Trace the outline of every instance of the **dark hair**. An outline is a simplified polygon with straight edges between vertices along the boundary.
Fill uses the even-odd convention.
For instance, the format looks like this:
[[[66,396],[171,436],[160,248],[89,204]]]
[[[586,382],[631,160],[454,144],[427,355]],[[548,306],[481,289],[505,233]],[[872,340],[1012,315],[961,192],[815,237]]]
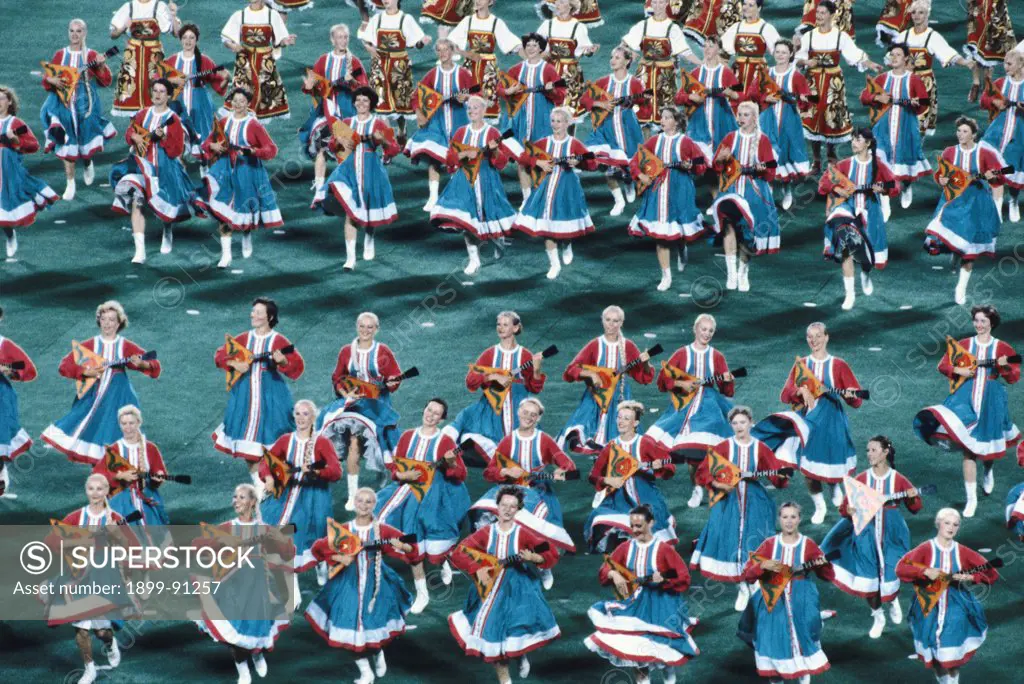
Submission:
[[[853,131],[852,138],[860,137],[867,141],[872,154],[871,167],[872,176],[871,183],[878,182],[878,167],[877,140],[872,130],[866,127],[864,128],[859,128]],[[824,3],[829,0],[823,0]]]
[[[375,111],[379,102],[379,98],[375,90],[367,86],[362,86],[352,91],[352,99],[354,104],[355,99],[361,96],[369,98],[371,111]]]
[[[833,16],[837,11],[837,5],[831,0],[821,0],[818,4],[818,8],[825,8]]]
[[[654,516],[649,504],[641,504],[630,510],[629,514],[630,516],[637,515],[643,516],[646,522],[650,523],[654,520]]]
[[[669,113],[677,124],[677,132],[681,133],[685,133],[687,128],[688,120],[685,114],[681,110],[674,107],[663,107],[660,112],[660,116],[666,113]]]
[[[443,399],[439,397],[435,397],[428,400],[424,406],[424,408],[431,403],[437,403],[442,406],[443,410],[442,415],[442,419],[446,419],[448,414],[448,406],[447,402]]]
[[[877,435],[869,439],[869,442],[875,442],[879,444],[883,450],[887,452],[886,457],[890,467],[894,467],[896,451],[895,447],[892,441],[889,437],[882,435]]]
[[[251,103],[253,97],[253,93],[248,89],[244,87],[240,86],[235,86],[228,92],[225,99],[230,102],[236,94],[240,93],[244,95],[247,100]]]
[[[500,488],[495,498],[495,504],[498,505],[505,496],[513,496],[517,501],[518,508],[522,508],[524,501],[524,494],[522,488],[507,485]]]
[[[536,42],[538,45],[541,52],[545,50],[547,46],[547,39],[541,35],[535,32],[525,34],[521,38],[521,42],[524,50],[528,42]]]
[[[955,128],[959,128],[960,126],[965,125],[971,129],[976,139],[980,128],[979,127],[975,119],[967,116],[959,116],[955,122]]]
[[[910,53],[910,47],[905,43],[893,43],[888,46],[886,53],[887,54],[891,53],[894,50],[899,49],[903,51],[905,57],[909,57]]]
[[[263,304],[266,310],[268,319],[268,323],[271,328],[275,328],[279,321],[278,307],[275,301],[268,297],[261,296],[254,299],[251,305]]]
[[[0,306],[0,320],[2,320],[3,316],[3,308],[4,307]]]
[[[194,49],[194,57],[195,73],[201,71],[202,55],[198,43],[201,34],[198,26],[193,23],[186,23],[179,28],[178,34],[179,40],[184,33],[189,31],[194,34],[196,41],[196,45]]]
[[[985,315],[989,320],[991,325],[991,329],[994,330],[1001,324],[1001,317],[996,308],[991,305],[978,305],[971,308],[971,315],[972,321],[976,314],[981,313]]]
[[[162,85],[165,89],[168,95],[172,94],[175,90],[173,85],[168,79],[164,78],[158,78],[150,82],[149,87],[150,92],[152,92],[153,87],[157,85]]]
[[[790,39],[782,38],[775,42],[775,47],[782,45],[788,48],[791,54],[795,54],[795,47],[793,43]]]

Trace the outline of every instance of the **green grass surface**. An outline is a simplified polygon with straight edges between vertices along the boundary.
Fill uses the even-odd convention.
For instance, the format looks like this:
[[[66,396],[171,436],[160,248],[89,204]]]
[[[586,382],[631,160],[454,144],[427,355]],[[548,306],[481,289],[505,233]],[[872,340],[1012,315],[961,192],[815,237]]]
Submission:
[[[556,342],[564,352],[548,366],[544,429],[557,434],[575,406],[580,392],[558,377],[572,353],[600,332],[599,313],[609,303],[626,309],[625,332],[642,345],[658,341],[670,350],[689,341],[694,315],[709,310],[718,318],[717,347],[752,375],[738,384],[736,399],[759,417],[779,408],[778,393],[795,354],[805,353],[804,326],[817,319],[829,323],[832,352],[845,358],[874,397],[850,418],[858,451],[874,433],[888,433],[898,445],[898,468],[918,484],[939,483],[939,493],[910,524],[915,544],[930,536],[936,509],[964,503],[959,457],[926,447],[911,434],[915,410],[944,398],[946,382],[934,369],[943,335],[970,333],[967,311],[951,304],[955,277],[946,258],[928,258],[919,245],[939,193],[931,181],[920,182],[910,212],[893,205],[889,268],[875,276],[875,294],[847,313],[839,310],[842,288],[838,266],[820,259],[823,207],[808,184],[784,222],[783,251],[752,263],[752,293],[721,298],[725,266],[716,250],[702,243],[691,248],[691,264],[666,294],[653,291],[658,278],[652,244],[626,238],[628,215],[609,220],[610,199],[600,176],[585,181],[598,233],[576,244],[577,259],[554,284],[544,279],[547,264],[540,244],[519,238],[497,263],[484,247],[484,268],[472,281],[461,274],[465,255],[461,239],[432,231],[419,208],[426,199],[425,172],[398,158],[390,170],[401,212],[398,223],[378,233],[376,262],[344,275],[341,224],[308,211],[312,166],[301,157],[295,135],[308,103],[298,91],[299,68],[327,49],[327,26],[340,21],[355,26],[356,13],[338,1],[320,0],[316,9],[293,16],[290,26],[300,37],[282,65],[294,118],[269,125],[282,153],[271,163],[287,232],[256,235],[253,259],[235,259],[236,275],[215,269],[219,250],[212,221],[195,220],[178,230],[172,256],[156,254],[159,231],[151,225],[147,266],[133,268],[127,222],[111,215],[106,172],[126,151],[119,137],[97,161],[98,184],[80,188],[74,203],[60,203],[21,233],[19,261],[0,265],[0,297],[6,316],[0,332],[22,345],[41,368],[40,379],[19,389],[23,424],[34,435],[66,412],[73,387],[55,371],[70,342],[94,335],[93,308],[108,297],[120,299],[132,320],[126,336],[159,352],[165,372],[157,382],[135,375],[149,439],[159,444],[172,470],[194,474],[195,487],[166,486],[165,495],[175,523],[227,519],[232,486],[247,479],[243,465],[214,451],[209,436],[222,417],[226,396],[211,357],[225,334],[247,329],[250,298],[270,294],[282,306],[280,330],[296,344],[306,360],[306,374],[293,385],[294,396],[327,403],[337,348],[352,341],[356,313],[373,309],[383,321],[380,339],[394,349],[403,367],[418,366],[424,375],[404,385],[394,399],[405,429],[416,425],[423,401],[439,393],[457,410],[478,398],[463,387],[464,365],[494,341],[494,313],[515,308],[526,323],[521,342],[533,350]],[[68,18],[82,15],[91,25],[90,47],[106,48],[106,25],[117,2],[88,5],[62,0],[26,5],[0,0],[0,77],[21,93],[22,115],[37,131],[42,92],[32,71],[64,43]],[[823,643],[833,665],[824,681],[931,681],[931,675],[905,656],[913,651],[909,626],[889,626],[882,641],[868,642],[869,613],[864,603],[822,586],[823,605],[840,611],[824,628]],[[586,608],[609,593],[595,583],[599,559],[582,554],[562,560],[549,598],[564,638],[534,655],[534,681],[625,681],[580,642],[591,631]],[[121,667],[108,678],[124,682],[234,681],[229,654],[189,624],[136,624]],[[444,620],[462,605],[469,583],[458,577],[449,594],[436,595],[425,614],[410,619],[417,628],[388,649],[389,680],[406,682],[489,681],[492,668],[460,654]],[[697,578],[690,594],[691,612],[703,621],[694,636],[703,652],[680,675],[703,682],[756,681],[752,654],[736,637],[732,590]],[[37,447],[14,468],[18,501],[0,501],[0,523],[42,523],[83,503],[84,467]],[[1014,549],[1004,546],[1005,578],[984,598],[991,634],[962,681],[1020,681],[1021,571]],[[49,630],[41,622],[0,623],[0,680],[55,681],[81,665],[68,628]],[[1021,298],[1022,226],[1005,224],[997,261],[982,261],[971,283],[971,298],[996,303],[1006,321],[996,334],[1020,347],[1024,336]],[[273,680],[350,679],[357,673],[347,653],[330,650],[299,616],[268,659]],[[1000,549],[1007,541],[1001,500],[1022,475],[1010,457],[996,466],[997,490],[964,525],[961,540],[974,548]],[[970,82],[966,69],[940,72],[941,135],[927,141],[929,159],[953,142],[952,121],[963,111],[978,117],[981,112],[963,100]],[[603,1],[607,24],[593,32],[603,51],[583,65],[589,77],[605,74],[609,47],[640,17],[640,3]],[[180,16],[202,26],[204,52],[220,63],[229,55],[214,39],[237,1],[180,2]],[[689,486],[682,477],[660,485],[676,516],[684,555],[707,519],[707,509],[686,509]],[[581,482],[559,486],[569,532],[580,541],[592,491]],[[957,47],[963,42],[965,13],[953,2],[935,4],[934,25]],[[881,61],[872,36],[881,0],[857,2],[859,44]],[[497,8],[516,33],[535,29],[532,1],[503,2]],[[766,16],[787,35],[799,20],[799,2],[770,2]],[[64,186],[59,160],[34,154],[27,165],[61,192]],[[634,396],[663,412],[669,403],[652,388],[637,388]],[[856,99],[863,77],[847,69],[856,122],[867,120]],[[803,530],[819,541],[837,519],[832,511],[825,525]],[[429,68],[432,54],[414,54],[417,78]],[[783,495],[810,504],[801,480]],[[486,490],[477,470],[468,483],[474,497]],[[1019,389],[1013,388],[1010,405],[1022,421]],[[334,489],[339,517],[346,489]],[[1024,13],[1013,7],[1018,27],[1024,26]]]

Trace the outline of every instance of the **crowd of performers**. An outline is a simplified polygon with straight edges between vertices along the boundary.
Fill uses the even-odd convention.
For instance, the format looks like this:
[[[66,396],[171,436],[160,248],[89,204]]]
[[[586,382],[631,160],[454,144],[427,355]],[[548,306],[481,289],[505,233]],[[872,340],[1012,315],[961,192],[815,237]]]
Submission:
[[[818,194],[827,197],[822,256],[841,264],[845,310],[855,306],[857,270],[863,295],[874,292],[871,272],[888,266],[887,224],[897,195],[904,210],[912,205],[914,183],[932,173],[942,191],[922,244],[930,254],[950,254],[958,266],[954,300],[964,305],[974,260],[995,255],[1006,186],[1010,188],[1008,219],[1019,221],[1018,193],[1024,180],[1024,43],[1015,46],[1006,0],[971,0],[963,56],[929,25],[930,0],[888,1],[876,28],[887,66],[877,63],[855,42],[851,0],[809,0],[792,40],[760,17],[763,0],[647,0],[642,18],[607,50],[610,73],[602,76],[588,58],[601,51],[588,30],[603,23],[597,0],[554,0],[537,4],[544,18],[536,30],[520,36],[492,11],[495,0],[424,1],[419,22],[400,8],[400,0],[360,1],[361,23],[355,35],[370,59],[355,56],[347,24],[329,27],[330,49],[306,69],[300,88],[312,101],[298,135],[302,152],[314,165],[311,209],[344,222],[345,271],[356,268],[358,232],[363,229],[363,260],[375,259],[375,232],[398,219],[391,175],[399,154],[426,168],[428,195],[424,209],[432,226],[464,237],[470,276],[481,269],[481,245],[491,243],[500,257],[507,237],[518,233],[543,240],[550,280],[574,262],[573,243],[596,230],[583,188],[583,173],[602,173],[613,199],[611,217],[633,206],[628,235],[655,243],[662,292],[673,284],[672,253],[681,271],[695,240],[719,242],[726,256],[726,290],[750,291],[752,258],[781,249],[780,211],[790,211],[798,184],[818,178]],[[87,47],[85,21],[70,21],[67,44],[43,65],[42,147],[64,161],[66,184],[63,196],[27,172],[22,159],[40,148],[12,90],[0,86],[0,220],[9,259],[18,252],[17,232],[49,204],[75,199],[77,162],[83,162],[85,185],[95,182],[94,158],[117,133],[100,99],[100,88],[115,86],[111,115],[130,117],[124,135],[129,155],[109,170],[113,212],[131,216],[135,263],[145,263],[147,216],[163,224],[160,253],[172,252],[174,227],[195,217],[213,218],[220,227],[221,269],[232,265],[232,236],[240,234],[242,257],[253,255],[253,233],[285,225],[266,166],[280,151],[263,122],[289,115],[292,106],[277,63],[298,38],[288,27],[286,14],[313,6],[303,0],[250,0],[223,25],[219,41],[234,54],[233,62],[218,64],[200,49],[200,27],[180,20],[177,6],[160,0],[129,0],[112,17],[109,36],[128,40],[102,53]],[[933,168],[922,142],[936,131],[939,107],[936,65],[970,67],[974,84],[968,97],[990,114],[985,131],[968,115],[955,120],[956,144],[945,149]],[[872,73],[858,99],[870,110],[870,125],[854,128],[842,63]],[[417,83],[409,53],[432,45],[438,61]],[[521,193],[518,204],[504,193],[501,171],[516,167]],[[711,207],[698,207],[698,191],[711,184]],[[421,22],[439,24],[436,43],[421,29]],[[162,45],[175,37],[182,50],[169,56]],[[198,164],[200,183],[190,180],[188,164]],[[838,146],[850,142],[852,155],[840,160]],[[503,69],[503,56],[515,54],[519,62]]]
[[[971,309],[975,336],[949,341],[937,370],[949,383],[948,397],[913,416],[912,430],[924,442],[961,454],[967,501],[962,513],[946,507],[935,515],[936,537],[914,547],[902,511],[921,512],[936,487],[915,485],[895,469],[896,448],[889,436],[874,436],[865,444],[868,469],[859,473],[848,413],[871,399],[846,361],[832,354],[827,326],[815,322],[806,328],[807,355],[798,356],[781,389],[782,408],[759,419],[749,407],[732,403],[746,368],[731,367],[713,343],[717,321],[703,313],[693,323],[693,339],[655,367],[660,344],[643,350],[623,334],[624,310],[610,305],[601,314],[602,331],[566,364],[562,381],[583,384],[579,403],[558,435],[543,432],[545,368],[558,347],[532,352],[518,342],[524,323],[512,310],[496,314],[497,343],[469,362],[464,384],[480,397],[449,419],[449,400],[434,396],[424,404],[417,426],[401,431],[392,396],[415,377],[377,337],[381,323],[371,311],[357,316],[355,338],[340,350],[332,378],[336,398],[321,410],[309,399],[294,401],[289,384],[306,370],[300,350],[277,330],[281,314],[274,300],[260,296],[251,305],[249,330],[227,338],[213,359],[229,388],[223,422],[212,435],[212,447],[245,462],[253,481],[235,489],[233,517],[205,544],[252,543],[258,525],[295,527],[263,538],[268,566],[283,574],[315,571],[319,591],[305,609],[306,620],[329,645],[353,652],[361,684],[385,675],[384,650],[430,602],[427,565],[448,585],[457,569],[471,580],[463,609],[448,616],[451,634],[466,654],[493,664],[499,682],[511,681],[510,666],[527,677],[531,654],[561,635],[544,593],[553,586],[559,557],[578,550],[563,521],[562,504],[582,475],[574,457],[592,459],[587,478],[594,494],[580,549],[606,557],[597,578],[617,595],[589,608],[594,630],[585,647],[646,682],[654,669],[673,682],[678,667],[699,654],[685,597],[691,572],[737,588],[738,636],[753,647],[757,673],[768,680],[805,680],[830,668],[821,644],[823,614],[813,575],[868,603],[873,639],[905,618],[899,597],[901,583],[915,586],[908,613],[917,656],[945,684],[952,683],[986,638],[987,621],[970,584],[996,581],[995,566],[955,540],[962,519],[976,516],[979,460],[984,494],[995,490],[994,464],[1022,441],[1004,387],[1020,379],[1020,355],[994,335],[1002,320],[988,304]],[[71,410],[43,431],[42,441],[91,470],[85,486],[89,504],[63,519],[71,528],[120,523],[104,543],[138,543],[151,526],[170,524],[163,497],[188,477],[170,473],[158,446],[147,439],[130,371],[160,377],[157,356],[122,336],[129,319],[117,301],[96,308],[97,337],[73,345],[57,371],[76,384]],[[212,639],[230,646],[241,684],[267,673],[266,652],[289,623],[267,606],[262,620],[202,619],[198,627]],[[12,340],[0,337],[0,466],[24,454],[33,442],[20,422],[13,382],[30,382],[38,373],[30,357]],[[73,624],[85,665],[82,684],[95,680],[91,632],[105,642],[112,667],[120,658],[112,631],[139,608],[129,597],[114,600],[84,621],[72,605],[54,607],[50,624]],[[688,509],[707,501],[711,512],[686,561],[677,549],[683,519],[672,512],[666,495],[680,467],[692,483]],[[815,507],[809,521],[823,536],[820,545],[801,532],[801,506],[775,501],[800,473]],[[297,579],[274,583],[265,575],[238,575],[223,601],[238,600],[258,586],[287,595]],[[654,382],[668,403],[658,420],[644,427],[647,411],[633,390]],[[1021,483],[1006,498],[1006,525],[1024,539],[1024,489]],[[335,522],[331,488],[344,471],[351,522]],[[465,484],[474,468],[491,487],[474,503]],[[384,556],[411,565],[411,592]],[[360,486],[360,471],[386,482],[378,491]],[[839,518],[826,534],[829,500]],[[10,496],[10,465],[0,480]]]

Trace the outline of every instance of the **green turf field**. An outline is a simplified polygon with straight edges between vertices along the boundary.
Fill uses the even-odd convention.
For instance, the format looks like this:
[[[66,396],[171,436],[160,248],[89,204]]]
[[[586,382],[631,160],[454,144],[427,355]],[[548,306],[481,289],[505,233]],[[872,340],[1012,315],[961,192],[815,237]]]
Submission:
[[[804,326],[821,319],[831,328],[831,351],[847,360],[873,398],[850,418],[858,451],[874,433],[891,435],[899,450],[897,466],[917,484],[938,483],[940,492],[910,524],[915,543],[930,537],[935,510],[964,504],[959,457],[929,448],[912,436],[911,421],[916,409],[943,399],[947,382],[934,370],[944,334],[970,334],[969,314],[951,301],[956,278],[947,258],[931,258],[921,250],[922,234],[939,194],[930,179],[919,184],[911,211],[895,208],[889,227],[891,265],[875,277],[875,294],[842,313],[840,269],[820,258],[823,209],[808,183],[784,222],[783,251],[753,262],[750,294],[722,296],[725,276],[721,255],[704,243],[691,247],[691,263],[666,294],[654,291],[659,276],[652,244],[626,238],[628,216],[606,218],[612,202],[599,175],[585,180],[598,233],[576,244],[576,260],[554,284],[543,277],[548,266],[540,243],[517,238],[500,262],[483,248],[484,268],[472,280],[464,276],[463,240],[431,230],[420,208],[426,197],[426,174],[400,158],[390,168],[402,215],[393,226],[378,232],[376,261],[343,275],[344,246],[339,221],[309,212],[312,166],[300,154],[295,134],[309,106],[299,91],[300,70],[328,48],[327,28],[338,21],[356,26],[358,15],[339,0],[318,0],[316,7],[289,20],[300,40],[281,63],[294,117],[268,126],[282,152],[271,164],[287,231],[256,235],[254,258],[242,261],[236,239],[234,273],[216,269],[219,250],[213,221],[195,220],[177,230],[174,254],[160,256],[158,226],[150,225],[147,265],[133,268],[127,222],[112,215],[105,173],[126,151],[119,136],[97,160],[97,183],[43,214],[21,237],[17,262],[0,264],[0,301],[6,313],[0,333],[20,343],[40,367],[40,379],[19,389],[23,425],[35,436],[68,410],[73,386],[55,372],[70,343],[95,334],[93,310],[104,299],[120,299],[132,320],[126,336],[159,353],[165,370],[158,381],[134,375],[150,439],[159,444],[172,470],[194,474],[196,487],[166,486],[164,492],[174,523],[228,519],[232,487],[248,478],[243,465],[214,451],[209,436],[221,419],[226,399],[222,376],[211,360],[225,333],[246,330],[251,297],[272,295],[281,306],[280,330],[298,346],[307,368],[292,390],[323,405],[332,397],[330,377],[339,347],[352,341],[356,313],[372,309],[382,318],[381,340],[393,348],[403,367],[418,366],[424,375],[405,384],[394,399],[405,429],[416,425],[425,399],[440,394],[457,410],[478,398],[464,390],[465,365],[494,340],[494,315],[515,308],[525,321],[521,343],[534,350],[555,342],[563,351],[549,366],[544,429],[555,435],[576,405],[580,391],[558,377],[573,353],[600,332],[599,312],[613,302],[626,310],[625,332],[642,346],[660,342],[669,350],[690,341],[691,321],[703,310],[719,319],[715,346],[752,375],[738,384],[736,400],[752,406],[758,418],[780,407],[777,396],[795,354],[805,353]],[[1003,497],[1024,475],[1009,457],[996,466],[996,492],[963,527],[961,542],[1005,557],[1005,579],[984,596],[990,639],[965,671],[963,681],[1020,682],[1021,547],[1010,543],[1003,525]],[[91,24],[90,47],[106,48],[106,24],[119,2],[83,3],[61,0],[24,4],[0,0],[0,80],[20,91],[23,117],[39,135],[39,63],[66,43],[66,21],[80,15]],[[549,598],[564,638],[532,656],[534,681],[625,683],[628,679],[581,645],[590,628],[586,607],[609,594],[595,583],[599,559],[581,553],[560,562]],[[931,681],[931,675],[906,657],[913,649],[909,627],[889,625],[882,640],[868,643],[869,612],[864,603],[822,586],[823,605],[840,611],[824,628],[823,643],[833,665],[824,682]],[[118,682],[235,681],[227,648],[214,644],[189,624],[137,623],[120,638],[127,647],[121,667],[108,678]],[[462,656],[446,627],[446,616],[460,607],[470,585],[459,577],[447,592],[435,593],[428,611],[409,620],[416,628],[388,649],[389,680],[406,682],[491,681],[491,667]],[[704,655],[684,667],[681,676],[702,682],[756,681],[752,654],[735,636],[734,590],[695,578],[689,608],[702,622],[694,636]],[[85,468],[37,446],[14,466],[16,501],[0,500],[0,523],[37,524],[82,505]],[[0,680],[30,682],[61,681],[81,665],[68,628],[51,630],[37,623],[0,623]],[[1005,323],[995,334],[1020,348],[1024,343],[1021,225],[1004,224],[997,260],[980,263],[970,284],[971,299],[998,305]],[[352,679],[357,674],[349,654],[330,651],[299,615],[268,659],[273,680]],[[970,82],[967,69],[940,72],[941,135],[927,141],[929,159],[953,142],[952,122],[960,113],[983,114],[964,100]],[[202,49],[219,63],[229,56],[216,37],[238,0],[181,0],[179,16],[203,28]],[[591,33],[603,50],[583,64],[589,77],[605,74],[609,49],[641,15],[640,2],[602,1],[607,23]],[[690,486],[681,477],[661,485],[677,518],[683,556],[707,519],[707,509],[686,509]],[[568,530],[579,542],[593,492],[582,482],[559,487]],[[966,15],[959,2],[935,3],[934,24],[955,47],[962,45]],[[858,42],[878,62],[882,56],[872,39],[882,0],[861,0],[856,7]],[[496,9],[516,33],[534,30],[539,22],[529,0],[503,0]],[[786,36],[799,20],[801,2],[768,0],[766,15]],[[27,166],[63,192],[62,164],[51,156],[33,155]],[[856,97],[864,77],[847,68],[855,122],[867,123]],[[636,398],[663,412],[669,401],[649,387],[634,390]],[[416,79],[430,67],[432,51],[414,53]],[[797,480],[785,496],[810,505],[803,482]],[[832,508],[825,525],[803,530],[819,541],[837,518]],[[1017,421],[1024,421],[1019,388],[1010,395]],[[473,496],[486,490],[478,470],[469,476]],[[339,515],[346,495],[343,484],[334,491]],[[1018,31],[1024,26],[1024,11],[1013,3]],[[518,202],[512,173],[505,177]],[[310,572],[303,587],[316,588]]]

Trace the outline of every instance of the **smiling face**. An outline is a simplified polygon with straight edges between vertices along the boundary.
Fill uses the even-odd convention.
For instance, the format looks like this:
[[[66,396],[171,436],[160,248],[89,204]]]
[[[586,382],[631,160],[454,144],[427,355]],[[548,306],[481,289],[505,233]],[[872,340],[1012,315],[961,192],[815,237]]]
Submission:
[[[371,107],[371,102],[369,97],[365,95],[357,95],[354,100],[354,107],[358,115],[366,115],[370,113]]]
[[[182,33],[179,36],[182,47],[186,52],[190,52],[195,49],[197,42],[197,38],[194,32],[189,30]]]
[[[237,516],[241,518],[249,518],[251,515],[256,503],[255,498],[251,497],[251,489],[240,487],[234,490],[232,501],[233,508]]]
[[[610,67],[612,71],[618,71],[626,67],[627,61],[624,49],[616,47],[612,52],[609,61]]]
[[[924,7],[916,7],[911,9],[910,13],[913,24],[915,28],[922,29],[926,27],[928,23],[929,13]]]
[[[86,37],[87,32],[84,26],[80,23],[76,23],[69,24],[68,33],[69,46],[75,49],[79,49]]]
[[[563,111],[553,111],[550,118],[552,130],[554,135],[560,138],[564,136],[568,128],[569,122],[567,117]]]
[[[98,477],[94,478],[90,477],[86,483],[85,490],[89,503],[95,505],[99,505],[104,502],[109,492],[109,484],[105,478]]]
[[[907,52],[901,47],[890,50],[888,57],[888,61],[890,66],[895,69],[903,69],[907,66],[908,58]]]
[[[444,412],[444,408],[441,404],[432,401],[425,406],[422,415],[422,426],[428,428],[435,428],[440,424],[443,419]]]
[[[6,92],[0,90],[0,116],[6,116],[10,107],[11,101]]]
[[[608,310],[602,316],[602,323],[605,335],[609,337],[617,337],[621,330],[624,320],[623,315],[617,310]]]
[[[704,317],[695,327],[694,336],[694,340],[706,346],[710,344],[715,334],[716,329],[715,324],[710,320]]]
[[[828,9],[820,5],[816,8],[815,16],[816,26],[822,29],[826,29],[831,27],[832,16]]]
[[[355,511],[358,517],[372,517],[376,501],[375,495],[368,491],[361,491],[356,494],[355,501]]]
[[[498,336],[501,341],[507,341],[514,340],[516,335],[517,327],[509,316],[498,316],[496,323],[496,331]]]
[[[488,11],[491,4],[492,0],[474,0],[473,5],[475,12],[483,12]]]
[[[453,52],[451,44],[447,41],[439,41],[436,45],[435,50],[438,60],[447,65],[451,61]]]
[[[339,52],[347,51],[350,39],[350,35],[348,31],[339,29],[332,32],[331,39],[332,47]]]
[[[162,107],[166,105],[169,99],[169,94],[165,85],[161,83],[154,83],[151,87],[150,91],[152,103],[157,106]]]
[[[781,67],[788,66],[792,58],[792,52],[788,45],[784,44],[776,44],[773,54],[776,64]]]
[[[819,325],[808,329],[806,333],[806,338],[808,346],[813,353],[823,353],[826,351],[829,337]]]
[[[965,124],[962,124],[956,128],[956,135],[958,143],[965,146],[970,145],[975,142],[975,134],[971,127]]]
[[[136,442],[139,436],[140,420],[132,413],[125,413],[120,417],[118,422],[124,438],[129,442]]]
[[[518,416],[521,428],[528,430],[533,429],[539,421],[541,414],[536,405],[532,402],[522,402],[518,409]]]
[[[100,314],[99,321],[99,327],[104,337],[113,337],[119,332],[120,323],[118,313],[112,309],[108,309]]]
[[[947,541],[952,541],[956,536],[961,525],[961,521],[955,517],[951,516],[946,516],[937,522],[937,536],[941,539]]]
[[[746,438],[749,434],[752,425],[751,420],[745,413],[738,413],[729,421],[737,437]]]
[[[648,522],[644,515],[636,514],[629,515],[630,532],[632,537],[641,541],[645,541],[652,536],[651,531],[653,522]]]
[[[639,423],[633,409],[625,408],[618,411],[616,418],[616,423],[619,433],[625,436],[630,437],[634,434]]]
[[[978,312],[973,317],[972,322],[977,335],[984,336],[991,334],[992,326],[991,321],[986,314],[982,312]]]
[[[760,9],[757,4],[756,0],[744,0],[742,4],[742,15],[745,21],[752,23],[758,20],[760,13]]]
[[[508,524],[514,520],[515,516],[519,510],[519,500],[514,496],[506,494],[497,502],[498,514],[498,522]]]
[[[792,507],[786,507],[781,510],[779,516],[780,527],[783,533],[788,534],[793,534],[797,532],[800,522],[800,514],[796,508]]]
[[[311,428],[315,419],[315,412],[308,403],[303,402],[295,405],[293,413],[297,429],[303,432]]]
[[[468,104],[466,108],[467,110],[469,120],[475,124],[480,123],[483,119],[485,111],[485,105],[480,99],[472,99]]]
[[[249,106],[249,101],[245,94],[237,91],[231,98],[230,102],[233,113],[237,115],[243,115],[247,113]]]
[[[251,327],[257,329],[261,329],[269,326],[269,319],[266,307],[263,303],[258,303],[253,305],[250,314],[250,319]]]
[[[651,5],[651,9],[654,16],[659,19],[664,18],[667,10],[668,0],[652,0]]]
[[[377,323],[371,316],[361,316],[357,322],[357,335],[360,342],[367,343],[372,342],[379,328]]]
[[[886,461],[886,452],[883,448],[881,443],[873,440],[867,443],[866,454],[870,466],[874,467]]]
[[[854,136],[851,141],[851,149],[856,156],[870,149],[870,144],[868,140],[862,136]]]
[[[524,50],[527,59],[534,60],[542,53],[539,43],[535,40],[530,40],[525,43]]]

